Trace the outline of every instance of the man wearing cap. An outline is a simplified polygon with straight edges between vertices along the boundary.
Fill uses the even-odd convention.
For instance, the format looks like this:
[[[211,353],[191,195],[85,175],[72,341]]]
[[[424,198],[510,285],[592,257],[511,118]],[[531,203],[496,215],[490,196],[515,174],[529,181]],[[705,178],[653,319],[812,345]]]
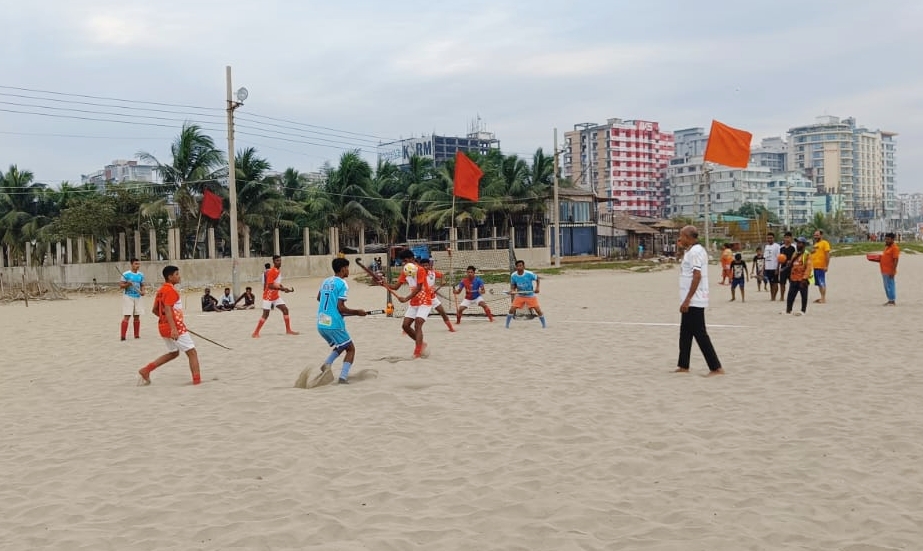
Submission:
[[[786,302],[786,313],[791,314],[796,296],[801,294],[801,311],[794,314],[796,315],[805,315],[808,302],[809,280],[812,271],[812,265],[811,254],[806,251],[807,238],[802,237],[798,237],[796,241],[796,250],[790,260],[789,287]]]
[[[885,248],[880,257],[880,269],[887,301],[883,306],[896,306],[896,285],[895,280],[900,251],[898,245],[894,242],[895,234],[891,232],[887,232],[884,239]]]

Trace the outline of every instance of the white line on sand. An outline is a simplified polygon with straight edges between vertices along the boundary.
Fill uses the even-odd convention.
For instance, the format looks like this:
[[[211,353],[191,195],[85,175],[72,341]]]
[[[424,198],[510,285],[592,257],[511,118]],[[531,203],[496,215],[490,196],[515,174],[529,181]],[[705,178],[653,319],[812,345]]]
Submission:
[[[631,325],[644,326],[669,326],[676,327],[680,325],[679,323],[667,323],[645,322],[631,322],[609,321],[570,320],[562,320],[563,323],[601,324]],[[752,326],[733,325],[707,324],[707,328],[749,328]]]

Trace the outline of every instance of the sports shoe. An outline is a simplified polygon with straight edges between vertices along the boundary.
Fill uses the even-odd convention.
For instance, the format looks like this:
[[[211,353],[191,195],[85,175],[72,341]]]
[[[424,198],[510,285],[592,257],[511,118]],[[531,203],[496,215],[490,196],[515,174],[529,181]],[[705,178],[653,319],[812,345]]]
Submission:
[[[339,378],[337,382],[339,384],[349,384],[347,380],[348,379],[340,378]]]

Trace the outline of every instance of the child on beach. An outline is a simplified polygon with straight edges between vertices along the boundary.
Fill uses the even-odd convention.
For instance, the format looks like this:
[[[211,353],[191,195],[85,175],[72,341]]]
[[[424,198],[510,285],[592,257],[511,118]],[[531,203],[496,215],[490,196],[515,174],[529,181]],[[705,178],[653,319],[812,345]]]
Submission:
[[[750,277],[757,279],[758,292],[762,290],[762,285],[764,281],[764,271],[765,261],[762,247],[757,247],[756,254],[753,259],[753,264],[752,262]]]
[[[745,285],[745,280],[748,273],[746,263],[742,260],[742,256],[740,253],[736,253],[733,260],[730,265],[731,279],[731,290],[732,296],[731,301],[736,301],[735,291],[738,287],[740,288],[741,300],[745,303],[745,293],[744,289]]]

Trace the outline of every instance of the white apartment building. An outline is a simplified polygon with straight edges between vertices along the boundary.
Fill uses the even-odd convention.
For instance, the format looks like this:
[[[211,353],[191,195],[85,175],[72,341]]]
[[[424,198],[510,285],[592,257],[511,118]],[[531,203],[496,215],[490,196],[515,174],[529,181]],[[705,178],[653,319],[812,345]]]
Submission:
[[[710,165],[709,182],[707,189],[704,183],[703,166],[704,149],[708,138],[702,128],[692,128],[674,132],[677,155],[670,163],[667,174],[669,195],[668,207],[670,216],[697,217],[704,216],[706,199],[709,205],[708,210],[711,215],[739,209],[746,203],[758,204],[768,208],[769,196],[768,184],[772,178],[772,171],[769,167],[749,165],[746,169],[731,168],[718,165]]]
[[[786,174],[774,175],[767,185],[768,191],[768,203],[767,208],[776,215],[784,226],[790,229],[794,227],[808,224],[812,219],[814,214],[814,200],[816,189],[813,182],[800,173],[796,172],[791,172]]]
[[[912,222],[923,221],[923,193],[903,193],[898,195],[897,199],[899,206],[900,213],[899,218],[906,222]]]
[[[751,150],[750,165],[759,166],[769,168],[773,174],[785,174],[788,170],[788,144],[780,137],[771,137],[762,139],[761,145]]]
[[[666,190],[665,181],[668,164],[674,153],[674,141],[672,133],[660,131],[659,122],[610,118],[605,124],[585,123],[575,125],[574,130],[565,133],[565,148],[561,175],[572,180],[578,188],[594,192],[599,202],[599,213],[625,212],[632,215],[657,218],[664,216],[666,208]]]
[[[895,217],[897,206],[894,191],[896,173],[894,133],[857,127],[854,118],[839,119],[833,116],[820,116],[815,124],[791,128],[789,132],[789,166],[791,170],[801,171],[816,184],[818,193],[839,194],[843,196],[843,209],[860,222]]]
[[[83,184],[91,183],[102,189],[109,183],[140,182],[163,183],[157,165],[143,165],[133,160],[115,160],[102,169],[87,175],[81,175],[81,180]]]

